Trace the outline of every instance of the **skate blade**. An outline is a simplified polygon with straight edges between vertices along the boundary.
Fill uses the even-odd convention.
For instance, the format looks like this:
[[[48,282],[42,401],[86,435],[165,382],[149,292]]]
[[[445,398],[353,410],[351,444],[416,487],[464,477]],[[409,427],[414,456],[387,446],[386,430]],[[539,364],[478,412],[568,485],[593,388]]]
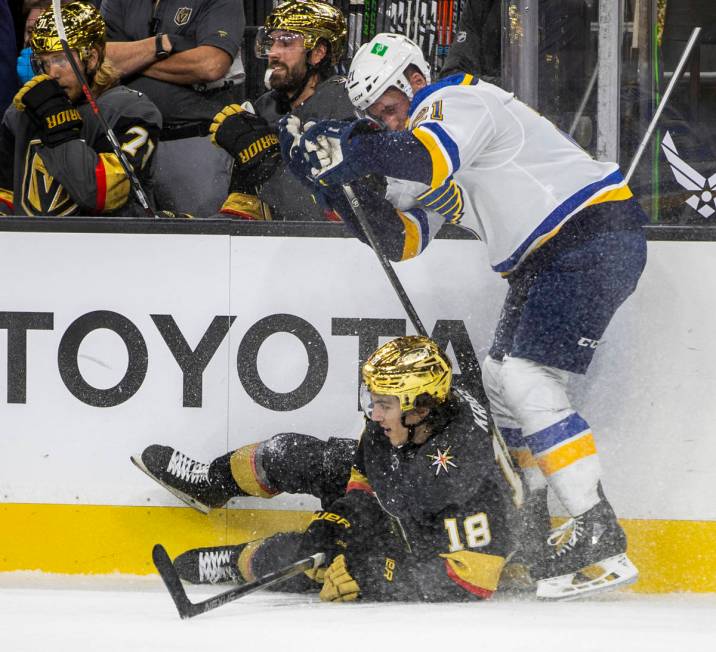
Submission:
[[[130,459],[134,465],[159,484],[171,493],[189,506],[206,515],[210,512],[211,508],[185,493],[168,485],[155,476],[145,465],[142,461],[140,456],[130,456]]]
[[[639,571],[623,552],[579,571],[556,577],[543,579],[537,582],[537,598],[546,600],[566,601],[613,590],[621,586],[625,586],[633,583],[638,579]]]

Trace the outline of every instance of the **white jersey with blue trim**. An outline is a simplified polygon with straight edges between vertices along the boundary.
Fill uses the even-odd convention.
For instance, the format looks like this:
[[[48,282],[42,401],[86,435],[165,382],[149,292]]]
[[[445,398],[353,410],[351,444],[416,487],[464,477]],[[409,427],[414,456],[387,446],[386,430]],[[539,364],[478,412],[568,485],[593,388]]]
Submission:
[[[496,272],[508,273],[517,267],[529,253],[552,237],[578,211],[591,204],[627,199],[632,196],[616,163],[596,161],[552,123],[501,88],[460,73],[418,91],[413,99],[409,115],[409,130],[428,149],[432,162],[432,179],[429,186],[389,178],[388,197],[398,209],[407,210],[406,189],[410,188],[415,199],[413,205],[425,209],[429,223],[439,214],[443,219],[473,229],[486,244],[491,265]]]

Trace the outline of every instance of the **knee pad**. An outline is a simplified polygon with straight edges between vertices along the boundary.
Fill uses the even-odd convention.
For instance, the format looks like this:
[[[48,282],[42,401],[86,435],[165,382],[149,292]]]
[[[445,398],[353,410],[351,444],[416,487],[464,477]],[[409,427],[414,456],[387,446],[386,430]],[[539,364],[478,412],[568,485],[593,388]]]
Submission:
[[[482,375],[485,392],[491,402],[500,395],[502,388],[502,381],[501,377],[502,367],[502,362],[495,359],[489,355],[485,359],[482,365]]]
[[[311,436],[295,433],[280,433],[261,443],[256,456],[257,465],[261,467],[272,486],[283,492],[290,493],[310,493],[315,479],[323,473],[323,464],[326,442]]]
[[[502,396],[508,409],[517,419],[522,427],[525,436],[543,429],[566,417],[574,411],[566,392],[568,372],[534,362],[526,359],[506,356],[503,362],[501,375],[502,385]]]
[[[498,428],[514,428],[519,427],[516,416],[512,412],[505,400],[503,393],[504,389],[502,376],[503,368],[503,363],[495,359],[488,355],[485,359],[482,366],[482,377],[485,391],[490,403],[491,415]]]
[[[352,439],[330,438],[327,442],[312,436],[295,433],[281,433],[262,443],[257,452],[257,465],[261,467],[272,487],[280,491],[295,494],[309,494],[321,499],[323,505],[327,505],[344,493],[349,476],[357,441]]]

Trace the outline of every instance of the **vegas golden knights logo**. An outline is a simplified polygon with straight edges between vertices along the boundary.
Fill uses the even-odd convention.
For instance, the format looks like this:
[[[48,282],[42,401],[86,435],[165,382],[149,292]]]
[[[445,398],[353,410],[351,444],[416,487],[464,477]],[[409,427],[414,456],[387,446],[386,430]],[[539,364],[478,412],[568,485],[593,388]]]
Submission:
[[[182,26],[188,23],[192,12],[192,8],[188,7],[179,7],[175,15],[174,21],[177,26]]]
[[[32,215],[62,216],[76,213],[78,208],[59,181],[51,176],[40,156],[37,152],[37,146],[41,143],[37,138],[29,142],[26,156],[24,176],[22,182],[22,193],[21,202],[26,213]]]

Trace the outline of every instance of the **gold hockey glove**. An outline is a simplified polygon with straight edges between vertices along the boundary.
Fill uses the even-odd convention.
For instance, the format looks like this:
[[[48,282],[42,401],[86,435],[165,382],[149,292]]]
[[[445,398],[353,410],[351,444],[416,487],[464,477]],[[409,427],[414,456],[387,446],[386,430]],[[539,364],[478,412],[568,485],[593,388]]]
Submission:
[[[360,596],[361,590],[358,584],[351,574],[347,566],[345,555],[339,555],[334,560],[325,573],[323,587],[320,593],[320,599],[323,601],[346,602],[355,600]]]

